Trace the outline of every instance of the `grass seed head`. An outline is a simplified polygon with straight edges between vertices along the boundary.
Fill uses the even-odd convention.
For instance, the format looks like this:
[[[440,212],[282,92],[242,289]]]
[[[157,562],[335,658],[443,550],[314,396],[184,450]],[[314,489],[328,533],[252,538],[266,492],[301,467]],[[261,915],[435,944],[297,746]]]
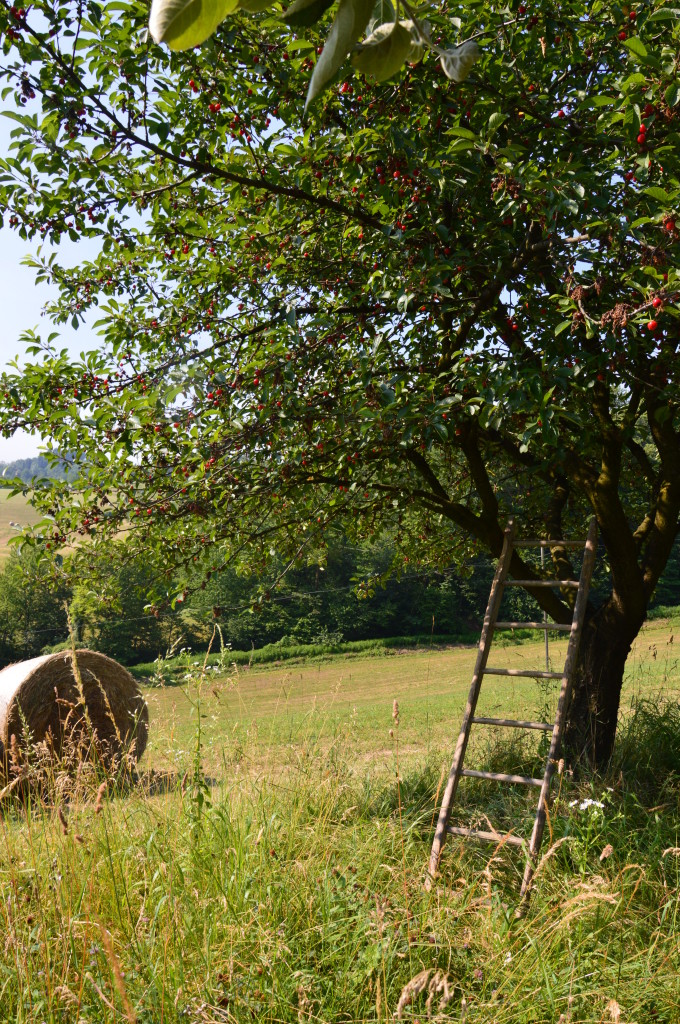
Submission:
[[[57,814],[62,828],[62,831],[65,836],[68,835],[68,822],[61,806],[59,806],[57,810]]]
[[[106,780],[101,783],[97,792],[97,796],[95,806],[95,814],[101,814],[103,809],[103,800],[106,792],[107,786]]]

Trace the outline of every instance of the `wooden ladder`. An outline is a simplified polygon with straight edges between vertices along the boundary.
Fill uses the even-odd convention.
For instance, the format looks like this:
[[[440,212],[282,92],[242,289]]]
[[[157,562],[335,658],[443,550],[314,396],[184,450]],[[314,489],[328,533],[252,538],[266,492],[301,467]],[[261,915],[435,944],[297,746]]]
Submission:
[[[503,546],[489,595],[472,682],[448,780],[442,801],[428,868],[428,884],[435,878],[442,850],[447,834],[521,847],[528,853],[520,894],[522,900],[528,895],[541,845],[550,797],[551,780],[559,759],[563,727],[571,689],[597,548],[597,522],[592,518],[586,541],[544,540],[515,540],[515,526],[511,519],[505,532]],[[507,783],[522,784],[541,788],[532,834],[527,847],[526,840],[515,835],[453,826],[449,825],[452,808],[461,776]],[[474,770],[463,767],[472,724],[498,726],[553,732],[543,778]],[[484,674],[490,675],[562,680],[554,723],[495,718],[475,717],[475,712]],[[495,629],[519,629],[569,631],[569,639],[563,672],[486,667]],[[530,588],[556,587],[577,589],[571,625],[548,622],[503,622],[497,620],[504,591],[507,586],[520,586]],[[532,547],[547,548],[555,546],[584,549],[580,580],[508,580],[509,566],[515,549]]]

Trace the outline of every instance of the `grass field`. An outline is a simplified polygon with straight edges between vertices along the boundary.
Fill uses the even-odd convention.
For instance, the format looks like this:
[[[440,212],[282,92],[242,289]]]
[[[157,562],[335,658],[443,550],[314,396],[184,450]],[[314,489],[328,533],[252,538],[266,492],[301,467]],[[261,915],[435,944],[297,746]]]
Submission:
[[[38,523],[41,517],[27,502],[23,495],[8,496],[0,490],[0,564],[8,557],[10,549],[9,540],[17,535],[17,531],[9,524],[14,521],[22,526]]]
[[[307,665],[209,671],[188,663],[186,684],[145,688],[152,716],[144,783],[125,790],[83,765],[77,776],[57,770],[30,806],[6,803],[0,821],[0,1019],[22,1022],[222,1024],[238,1022],[464,1021],[468,1024],[673,1024],[680,1020],[679,837],[680,721],[673,621],[649,624],[630,659],[619,745],[610,772],[605,777],[562,777],[531,905],[523,920],[514,915],[523,860],[513,851],[450,841],[433,891],[422,888],[442,774],[447,770],[476,651],[468,648],[327,660]],[[457,812],[462,820],[512,827],[530,819],[535,798],[469,780]],[[530,682],[509,685],[493,680],[484,693],[484,709],[531,715],[545,713],[553,697]],[[477,734],[472,755],[477,765],[508,770],[538,765],[536,750],[503,736]],[[542,644],[495,649],[495,665],[542,664]]]
[[[246,741],[251,750],[266,752],[313,743],[327,745],[350,733],[352,743],[366,759],[381,763],[390,747],[389,738],[393,700],[400,705],[402,747],[408,757],[420,757],[453,742],[466,698],[476,656],[476,647],[467,646],[441,650],[396,653],[386,652],[383,657],[330,658],[304,664],[228,669],[228,653],[224,656],[227,667],[209,666],[201,692],[201,710],[207,755],[212,767],[234,747],[240,749]],[[680,687],[679,665],[680,649],[673,641],[673,629],[680,633],[680,619],[649,622],[630,655],[623,699],[624,708],[638,697]],[[166,686],[144,689],[154,727],[148,755],[151,762],[158,765],[190,745],[195,722],[190,703],[196,692],[190,687]],[[557,690],[554,682],[543,685],[530,679],[486,677],[479,705],[480,715],[515,717],[554,717]],[[488,666],[545,668],[543,643],[523,643],[494,649]],[[551,668],[562,668],[567,642],[551,642]],[[198,657],[187,658],[187,673],[199,671],[203,661]],[[495,742],[499,730],[486,730]]]

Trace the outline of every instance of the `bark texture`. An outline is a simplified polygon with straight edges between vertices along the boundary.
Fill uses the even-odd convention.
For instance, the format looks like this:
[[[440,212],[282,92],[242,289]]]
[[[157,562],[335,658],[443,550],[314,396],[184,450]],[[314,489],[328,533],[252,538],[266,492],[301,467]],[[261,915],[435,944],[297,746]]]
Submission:
[[[564,751],[572,766],[585,762],[596,768],[603,768],[611,756],[615,739],[621,692],[626,661],[632,645],[644,621],[644,613],[633,615],[624,613],[619,603],[612,596],[586,620],[583,632],[564,736]]]

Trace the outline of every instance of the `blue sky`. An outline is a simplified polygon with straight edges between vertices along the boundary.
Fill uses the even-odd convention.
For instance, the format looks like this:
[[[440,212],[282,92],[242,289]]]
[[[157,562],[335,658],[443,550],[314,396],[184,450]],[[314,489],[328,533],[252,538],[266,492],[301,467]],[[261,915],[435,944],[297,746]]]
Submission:
[[[16,232],[5,226],[0,232],[0,365],[4,370],[17,355],[21,359],[23,352],[19,339],[23,331],[36,328],[46,336],[53,328],[42,312],[43,307],[57,291],[46,284],[35,284],[35,271],[22,265],[22,260],[28,253],[35,253],[39,243],[37,239],[32,242],[22,240]],[[11,438],[0,438],[0,461],[8,461],[33,455],[39,451],[39,439],[26,434],[18,434]],[[75,354],[96,346],[96,335],[85,325],[77,331],[65,325],[59,329],[63,344]],[[82,258],[93,256],[96,248],[93,243],[69,243],[60,250],[65,261],[71,264]],[[0,156],[8,156],[11,128],[17,126],[10,120],[0,116]],[[5,109],[9,108],[11,102],[8,98]]]
[[[24,241],[13,231],[5,228],[0,233],[0,300],[1,320],[0,343],[0,364],[4,370],[17,356],[21,360],[23,353],[23,347],[19,339],[23,331],[32,328],[47,336],[53,328],[49,321],[42,313],[43,306],[53,295],[55,290],[46,284],[35,285],[35,271],[22,265],[21,260],[25,255],[35,249],[35,243]],[[18,434],[11,438],[0,438],[0,461],[7,461],[36,454],[39,448],[39,440],[26,434]],[[66,325],[59,329],[63,344],[75,353],[95,347],[97,338],[85,325],[77,331]]]

